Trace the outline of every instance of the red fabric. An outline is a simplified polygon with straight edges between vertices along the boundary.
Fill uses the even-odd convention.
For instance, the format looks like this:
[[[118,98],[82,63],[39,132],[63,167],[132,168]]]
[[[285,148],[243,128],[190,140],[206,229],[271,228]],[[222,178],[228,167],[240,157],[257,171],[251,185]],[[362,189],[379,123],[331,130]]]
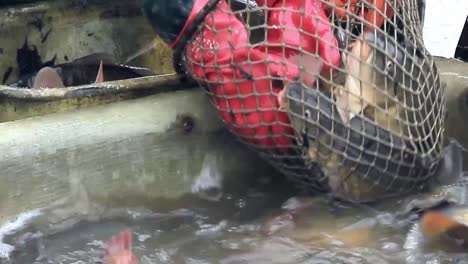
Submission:
[[[274,1],[267,1],[267,6],[273,8],[269,13],[267,25],[270,26],[267,36],[269,44],[281,44],[299,48],[300,46],[304,50],[312,54],[318,54],[321,58],[325,60],[324,70],[328,70],[331,65],[338,66],[340,58],[337,41],[333,34],[330,23],[327,16],[324,11],[320,0],[303,0],[289,1],[278,0]],[[289,57],[299,54],[298,49],[286,49],[286,56]],[[283,48],[275,48],[277,54],[281,54]],[[256,0],[262,4],[264,0]],[[303,33],[299,32],[302,28]],[[269,48],[270,52],[273,49]]]
[[[221,1],[215,10],[205,18],[205,25],[201,31],[186,48],[187,62],[188,68],[194,78],[208,81],[215,96],[214,100],[221,116],[230,126],[232,131],[251,143],[263,146],[284,146],[291,144],[290,139],[293,132],[289,125],[289,121],[286,113],[278,110],[278,103],[277,96],[284,86],[272,87],[274,82],[270,76],[277,76],[284,80],[291,80],[300,75],[296,62],[291,57],[299,54],[298,49],[302,49],[312,53],[318,53],[329,65],[324,65],[324,69],[328,69],[332,65],[338,66],[340,56],[335,38],[332,33],[330,24],[322,8],[319,0],[308,0],[303,4],[304,0],[290,0],[284,6],[285,10],[271,11],[267,20],[268,26],[286,26],[286,31],[280,28],[268,30],[268,44],[286,44],[294,48],[284,48],[286,58],[283,58],[283,48],[264,46],[254,48],[249,46],[248,35],[243,23],[237,19],[225,1]],[[270,0],[265,1],[257,0],[260,5],[266,4],[271,7],[282,7],[285,1],[281,0],[276,1]],[[302,28],[308,35],[299,33],[301,19],[303,24]],[[309,85],[313,85],[316,79],[310,79]],[[305,11],[305,16],[299,12],[302,7]],[[319,16],[321,20],[315,20],[315,15]]]

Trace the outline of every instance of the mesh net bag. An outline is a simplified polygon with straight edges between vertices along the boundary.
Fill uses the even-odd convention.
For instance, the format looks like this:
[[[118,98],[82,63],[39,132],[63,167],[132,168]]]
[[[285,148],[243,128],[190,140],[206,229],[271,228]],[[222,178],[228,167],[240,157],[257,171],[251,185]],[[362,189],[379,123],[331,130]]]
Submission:
[[[179,10],[179,16],[187,19],[165,20],[149,10],[156,5],[154,1],[147,0],[146,13],[152,22],[172,26],[173,34],[161,34],[171,31],[159,26],[157,30],[175,50],[175,67],[179,73],[188,75],[205,88],[221,118],[233,134],[305,190],[327,192],[353,200],[368,201],[421,189],[436,172],[443,152],[443,128],[446,109],[445,94],[434,63],[423,44],[422,32],[424,1],[415,0],[222,0],[173,1],[162,6],[158,2],[158,10]]]

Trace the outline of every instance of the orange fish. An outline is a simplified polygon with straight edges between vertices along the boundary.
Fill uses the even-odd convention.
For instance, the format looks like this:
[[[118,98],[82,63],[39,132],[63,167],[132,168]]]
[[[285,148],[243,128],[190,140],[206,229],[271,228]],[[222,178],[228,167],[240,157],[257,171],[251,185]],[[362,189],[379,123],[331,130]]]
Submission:
[[[138,264],[138,260],[134,254],[133,256],[132,249],[132,236],[130,230],[127,230],[111,238],[106,244],[106,250],[104,258],[104,263],[109,264]]]
[[[421,221],[421,228],[424,235],[431,238],[438,237],[445,235],[459,240],[463,240],[463,243],[466,244],[468,237],[468,227],[465,223],[445,214],[433,211],[429,211],[424,214]]]

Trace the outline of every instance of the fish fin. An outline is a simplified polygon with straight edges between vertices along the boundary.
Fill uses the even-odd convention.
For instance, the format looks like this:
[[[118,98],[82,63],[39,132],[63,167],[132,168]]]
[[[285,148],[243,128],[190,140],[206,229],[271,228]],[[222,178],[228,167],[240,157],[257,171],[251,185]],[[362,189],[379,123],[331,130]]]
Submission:
[[[463,224],[452,218],[441,213],[430,211],[424,214],[421,221],[421,228],[422,232],[425,236],[432,237],[437,237],[442,235],[455,228],[462,226]]]
[[[138,264],[138,260],[134,254],[133,256],[132,249],[132,236],[130,230],[127,230],[113,237],[106,243],[105,248],[104,263],[109,264]]]
[[[433,178],[435,186],[444,185],[449,185],[454,184],[458,182],[464,178],[463,154],[466,152],[465,148],[457,141],[454,139],[449,139],[449,143],[443,148],[442,158],[439,162]]]
[[[105,254],[106,256],[110,256],[115,255],[123,251],[130,251],[132,246],[132,238],[130,230],[127,230],[117,235],[112,237],[106,244],[105,250],[106,250]]]
[[[281,110],[287,110],[287,104],[286,91],[287,87],[284,87],[277,95],[278,105],[278,109]]]
[[[97,74],[95,83],[100,83],[104,82],[103,66],[103,64],[101,60],[99,67],[98,73]]]
[[[363,41],[362,41],[360,53],[361,57],[361,62],[365,61],[366,62],[371,65],[372,65],[372,62],[373,56],[371,56],[372,49],[368,43],[369,42]]]
[[[32,84],[32,89],[49,88],[61,88],[65,87],[65,86],[61,77],[55,69],[49,67],[45,67],[40,70],[37,73],[34,79],[33,86]]]
[[[117,60],[111,54],[105,53],[93,53],[80,58],[78,58],[69,63],[73,64],[77,64],[90,65],[102,63],[105,64],[118,64]]]

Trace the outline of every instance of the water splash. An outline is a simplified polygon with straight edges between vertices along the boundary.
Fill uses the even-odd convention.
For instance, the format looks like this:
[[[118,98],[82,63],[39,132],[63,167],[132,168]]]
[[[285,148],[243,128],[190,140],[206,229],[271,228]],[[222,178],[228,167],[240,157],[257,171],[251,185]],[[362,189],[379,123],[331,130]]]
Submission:
[[[4,237],[20,230],[25,227],[28,223],[36,217],[42,214],[42,209],[37,209],[35,210],[23,213],[17,216],[16,220],[5,223],[4,225],[0,227],[0,259],[9,259],[10,255],[15,248],[14,246],[4,243],[3,242]]]
[[[222,197],[223,194],[222,189],[222,184],[223,176],[219,168],[218,162],[216,156],[210,153],[205,155],[205,156],[199,176],[195,179],[193,184],[191,188],[192,193],[203,199],[211,201],[219,201]]]

